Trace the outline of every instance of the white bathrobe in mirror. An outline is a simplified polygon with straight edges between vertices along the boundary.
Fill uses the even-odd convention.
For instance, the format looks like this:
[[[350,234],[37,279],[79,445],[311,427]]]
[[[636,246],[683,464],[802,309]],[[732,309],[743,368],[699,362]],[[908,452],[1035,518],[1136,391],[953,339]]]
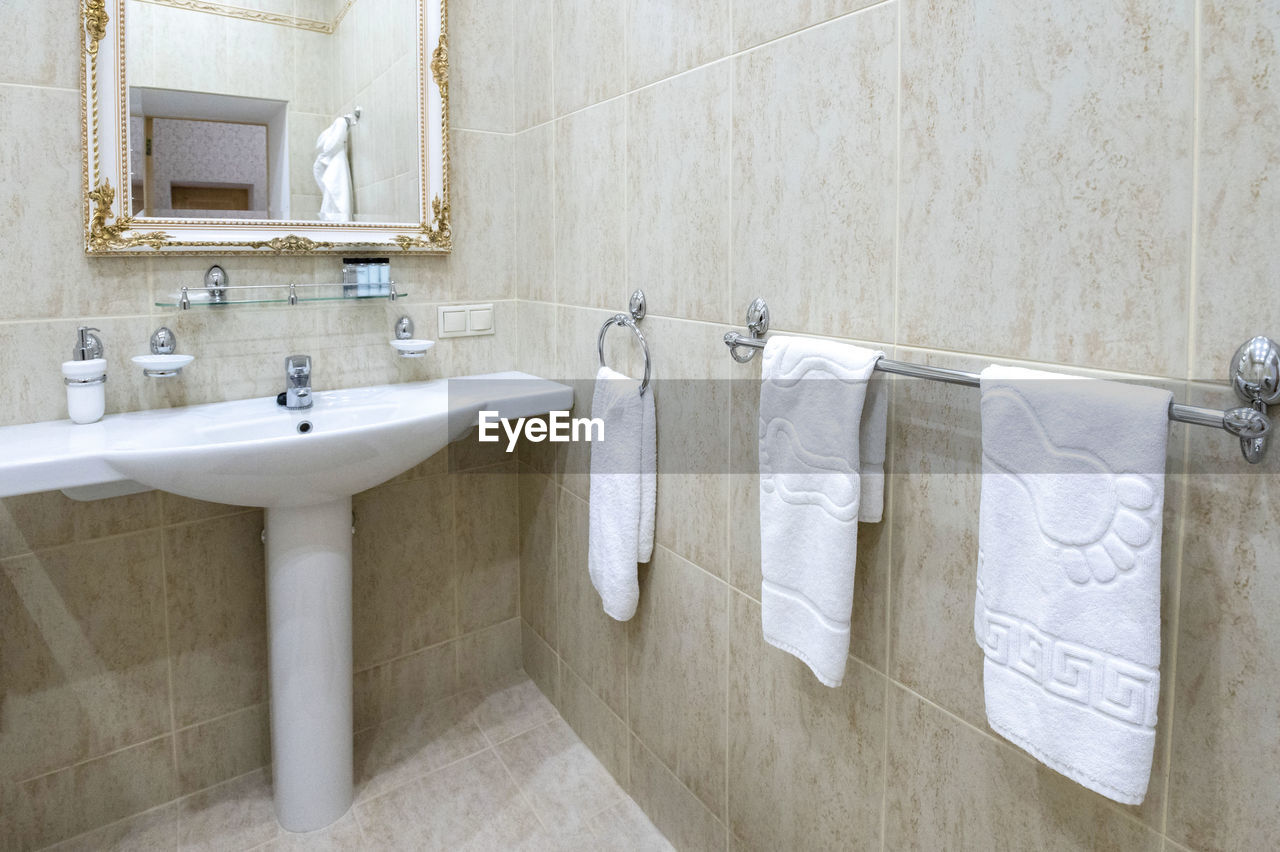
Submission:
[[[321,133],[316,142],[317,155],[313,168],[314,177],[323,194],[319,217],[322,221],[335,222],[349,222],[352,218],[352,190],[350,166],[347,151],[348,125],[346,119],[340,117]]]

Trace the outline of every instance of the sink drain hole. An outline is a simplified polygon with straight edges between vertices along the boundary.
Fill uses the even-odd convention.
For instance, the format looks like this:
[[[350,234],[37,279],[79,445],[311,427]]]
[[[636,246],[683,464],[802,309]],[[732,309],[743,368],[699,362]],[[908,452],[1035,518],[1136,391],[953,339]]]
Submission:
[[[297,426],[297,431],[302,434],[306,434],[312,431],[313,426],[310,421],[302,421]]]

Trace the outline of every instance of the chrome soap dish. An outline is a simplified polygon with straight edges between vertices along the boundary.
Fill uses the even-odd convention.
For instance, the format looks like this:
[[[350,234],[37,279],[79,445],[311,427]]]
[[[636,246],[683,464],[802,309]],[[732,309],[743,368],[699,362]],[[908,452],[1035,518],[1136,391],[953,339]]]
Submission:
[[[176,337],[168,327],[161,327],[154,332],[150,340],[150,354],[135,356],[131,359],[133,363],[141,367],[145,376],[152,378],[165,378],[179,375],[182,369],[190,364],[195,358],[191,355],[176,354]]]

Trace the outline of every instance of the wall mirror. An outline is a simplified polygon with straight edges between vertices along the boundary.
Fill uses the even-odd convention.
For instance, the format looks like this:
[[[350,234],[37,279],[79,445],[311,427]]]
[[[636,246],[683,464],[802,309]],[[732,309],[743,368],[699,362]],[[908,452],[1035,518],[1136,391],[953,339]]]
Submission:
[[[447,0],[82,0],[85,234],[88,253],[293,253],[392,248],[405,251],[447,252],[451,249],[448,132]]]

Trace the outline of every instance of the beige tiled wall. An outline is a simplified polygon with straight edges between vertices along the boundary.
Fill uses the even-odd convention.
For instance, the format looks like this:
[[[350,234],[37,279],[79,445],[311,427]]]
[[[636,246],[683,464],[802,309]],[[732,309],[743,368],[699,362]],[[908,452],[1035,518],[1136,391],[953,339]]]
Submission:
[[[99,326],[108,352],[108,412],[275,394],[284,355],[301,351],[314,356],[316,389],[429,379],[515,367],[515,198],[511,179],[513,140],[463,111],[454,115],[454,224],[460,247],[451,257],[393,257],[393,275],[411,295],[395,303],[176,311],[151,304],[184,284],[198,286],[206,267],[218,261],[237,283],[337,280],[340,257],[85,258],[82,250],[77,0],[3,5],[0,28],[24,35],[24,48],[0,61],[0,106],[23,121],[22,131],[0,134],[0,195],[7,199],[0,241],[0,425],[65,418],[65,398],[57,365],[69,357],[77,324]],[[269,762],[265,586],[260,510],[201,503],[154,492],[83,504],[55,492],[0,500],[0,849],[37,848],[253,771]],[[355,497],[355,725],[365,728],[520,666],[517,479],[505,458],[471,452],[450,459],[444,452],[398,479]],[[410,314],[423,336],[434,337],[437,304],[491,300],[496,301],[498,336],[442,341],[424,361],[399,359],[386,343],[399,314]],[[179,379],[147,380],[129,362],[160,324],[176,331],[180,350],[198,356]],[[471,87],[512,55],[509,31],[496,45],[453,55],[454,94],[475,101]],[[466,33],[467,11],[456,7],[450,22]]]
[[[1253,333],[1280,336],[1280,256],[1270,235],[1280,224],[1277,54],[1280,12],[1257,0],[1143,0],[1123,6],[1091,0],[1065,9],[995,0],[781,3],[753,0],[646,2],[516,1],[515,89],[515,273],[522,366],[560,379],[591,380],[598,323],[638,286],[647,290],[663,467],[746,471],[754,454],[757,363],[734,365],[718,341],[757,295],[770,300],[775,330],[860,339],[905,359],[971,369],[996,360],[1109,371],[1219,408],[1233,403],[1222,383],[1227,355]],[[521,606],[524,667],[655,822],[680,849],[1230,849],[1270,847],[1280,830],[1280,632],[1277,628],[1280,454],[1251,470],[1228,435],[1196,427],[1172,426],[1164,535],[1162,692],[1155,769],[1146,803],[1121,807],[1050,771],[987,729],[972,621],[980,445],[975,391],[903,380],[894,384],[886,520],[860,528],[851,658],[844,686],[831,690],[760,638],[758,502],[752,474],[663,473],[659,478],[657,553],[641,571],[641,608],[626,625],[605,617],[586,574],[587,492],[583,451],[527,447],[519,472]],[[609,361],[635,371],[634,355],[619,335]],[[672,379],[749,380],[690,392]]]

